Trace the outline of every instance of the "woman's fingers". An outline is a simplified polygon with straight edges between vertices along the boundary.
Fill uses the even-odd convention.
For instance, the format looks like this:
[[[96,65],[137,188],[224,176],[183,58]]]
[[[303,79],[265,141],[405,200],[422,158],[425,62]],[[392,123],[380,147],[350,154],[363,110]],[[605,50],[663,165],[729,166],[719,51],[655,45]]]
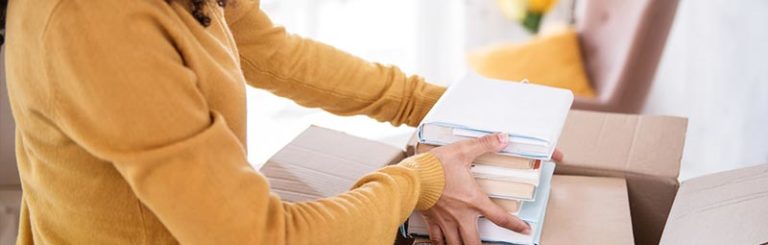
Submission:
[[[474,139],[462,141],[455,143],[455,145],[461,153],[461,157],[462,161],[468,163],[474,161],[478,157],[484,154],[489,153],[494,153],[499,151],[508,145],[508,135],[500,133],[495,134],[486,135],[482,137]]]
[[[457,244],[461,244],[461,239],[458,232],[458,222],[452,217],[448,213],[442,212],[435,212],[430,218],[437,224],[439,228],[442,235],[444,244],[450,244],[448,245]]]
[[[470,215],[462,221],[459,227],[459,231],[464,245],[465,244],[480,245],[481,242],[477,228],[478,216],[474,215]]]
[[[488,219],[497,225],[511,230],[517,232],[525,234],[529,234],[531,230],[528,224],[517,217],[512,215],[502,208],[494,203],[488,198],[484,198],[481,202],[479,208],[481,213]]]
[[[459,235],[458,226],[454,223],[445,222],[441,222],[440,228],[442,231],[446,244],[452,245],[455,244],[461,244],[462,241]]]
[[[429,236],[430,241],[434,244],[445,244],[442,232],[438,224],[429,224],[428,228]]]
[[[469,170],[472,161],[483,154],[499,152],[509,144],[508,135],[499,133],[485,136],[475,139],[462,141],[439,147],[430,150],[443,166],[446,182],[444,191],[440,199],[431,209],[425,212],[429,217],[428,226],[428,231],[432,240],[449,244],[480,244],[477,228],[477,217],[482,214],[495,223],[503,227],[519,232],[530,232],[527,224],[508,213],[500,207],[490,201],[475,182]]]
[[[429,237],[430,241],[434,244],[445,244],[445,240],[444,240],[442,231],[439,226],[435,220],[431,220],[428,216],[424,215],[423,216],[425,221],[426,221],[428,229]]]
[[[560,150],[556,149],[555,149],[552,155],[551,159],[555,161],[556,162],[561,162],[563,160],[564,156],[564,155]]]

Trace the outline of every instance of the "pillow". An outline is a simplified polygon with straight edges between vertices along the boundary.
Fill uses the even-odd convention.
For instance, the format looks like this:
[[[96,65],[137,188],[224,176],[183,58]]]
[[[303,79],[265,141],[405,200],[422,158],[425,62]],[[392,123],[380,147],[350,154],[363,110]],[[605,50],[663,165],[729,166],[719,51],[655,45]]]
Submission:
[[[533,83],[568,89],[572,90],[576,96],[587,97],[595,97],[594,92],[584,69],[579,46],[578,34],[572,28],[556,33],[538,37],[529,42],[521,44],[499,44],[468,53],[468,61],[473,70],[481,75],[491,78],[518,81],[526,79]]]

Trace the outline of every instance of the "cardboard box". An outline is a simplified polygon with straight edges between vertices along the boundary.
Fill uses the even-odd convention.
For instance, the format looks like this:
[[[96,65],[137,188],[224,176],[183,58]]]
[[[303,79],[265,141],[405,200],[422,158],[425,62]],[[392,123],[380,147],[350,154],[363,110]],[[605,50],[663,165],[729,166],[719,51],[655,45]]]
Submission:
[[[660,238],[679,185],[678,178],[688,120],[680,117],[635,115],[571,110],[566,121],[557,146],[565,155],[564,160],[557,165],[555,175],[569,175],[625,178],[627,183],[634,236],[636,244],[657,244]],[[408,153],[414,153],[416,140],[413,136],[407,148]]]
[[[645,116],[572,110],[569,114],[557,148],[565,153],[565,159],[556,167],[556,174],[567,175],[618,177],[626,178],[635,240],[636,244],[657,244],[659,240],[679,185],[678,178],[688,120],[680,117],[656,116]]]
[[[270,188],[284,200],[294,202],[317,199],[327,197],[334,196],[347,191],[358,179],[387,165],[398,162],[405,157],[403,150],[386,144],[315,126],[311,126],[267,161],[260,170],[269,180]]]
[[[540,244],[634,244],[626,183],[624,179],[617,178],[555,175],[552,180],[552,188]],[[428,240],[421,238],[410,244],[428,244]]]
[[[759,165],[695,178],[683,182],[675,200],[661,239],[661,244],[768,244],[768,165]]]
[[[346,191],[361,177],[389,164],[397,163],[406,156],[401,149],[377,142],[357,137],[333,130],[312,126],[302,133],[274,156],[261,168],[261,172],[269,179],[271,188],[276,193],[284,200],[293,202],[309,200],[336,195]],[[560,241],[568,240],[570,244],[591,244],[595,241],[604,241],[608,244],[624,244],[632,242],[632,229],[625,180],[618,178],[584,177],[580,176],[555,176],[542,236],[543,244],[556,244]],[[412,241],[400,241],[409,245]],[[591,238],[599,233],[602,237]]]
[[[644,116],[578,111],[571,111],[558,146],[566,154],[564,161],[557,166],[549,207],[545,219],[542,244],[628,244],[634,242],[638,244],[656,244],[661,239],[661,244],[756,244],[768,242],[768,164],[691,179],[683,183],[679,193],[677,180],[685,135],[687,120],[682,118],[659,116]],[[331,196],[347,191],[358,178],[388,164],[399,162],[404,156],[402,149],[335,131],[312,126],[272,158],[261,170],[269,178],[272,188],[287,201],[299,201]]]
[[[626,183],[624,179],[619,178],[573,176],[555,175],[552,180],[549,204],[547,208],[541,240],[541,244],[634,244]]]

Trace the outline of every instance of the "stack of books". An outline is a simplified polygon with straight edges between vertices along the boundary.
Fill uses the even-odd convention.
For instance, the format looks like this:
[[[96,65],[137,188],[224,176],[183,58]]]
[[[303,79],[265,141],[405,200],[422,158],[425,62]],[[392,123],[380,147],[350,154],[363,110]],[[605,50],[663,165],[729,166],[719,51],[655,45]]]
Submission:
[[[474,160],[471,171],[480,187],[494,202],[531,225],[532,231],[529,235],[520,234],[495,225],[483,217],[477,222],[481,240],[488,242],[497,242],[515,244],[538,244],[540,237],[550,190],[550,182],[556,165],[550,161],[569,110],[573,100],[573,94],[567,90],[519,82],[501,81],[471,76],[453,84],[429,112],[418,129],[416,153],[424,153],[436,147],[499,132],[508,134],[510,144],[498,153],[485,154]],[[420,214],[412,214],[406,226],[407,233],[414,236],[426,236],[429,232]]]
[[[475,160],[471,169],[472,173],[480,187],[490,196],[492,201],[503,207],[508,211],[513,213],[517,213],[523,201],[533,201],[534,199],[536,188],[541,183],[542,173],[542,165],[540,160],[522,158],[500,154],[488,154],[480,157]],[[416,153],[424,153],[437,146],[419,143],[416,145]]]

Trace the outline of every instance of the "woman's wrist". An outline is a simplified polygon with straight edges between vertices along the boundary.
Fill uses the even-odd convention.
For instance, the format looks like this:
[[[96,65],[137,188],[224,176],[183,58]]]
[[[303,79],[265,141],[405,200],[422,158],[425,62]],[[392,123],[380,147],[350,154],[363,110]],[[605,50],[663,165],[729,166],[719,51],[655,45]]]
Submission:
[[[445,185],[445,177],[443,167],[438,158],[431,153],[424,153],[406,159],[399,164],[401,165],[416,170],[420,184],[419,197],[416,207],[417,210],[425,210],[432,207],[442,195]]]

